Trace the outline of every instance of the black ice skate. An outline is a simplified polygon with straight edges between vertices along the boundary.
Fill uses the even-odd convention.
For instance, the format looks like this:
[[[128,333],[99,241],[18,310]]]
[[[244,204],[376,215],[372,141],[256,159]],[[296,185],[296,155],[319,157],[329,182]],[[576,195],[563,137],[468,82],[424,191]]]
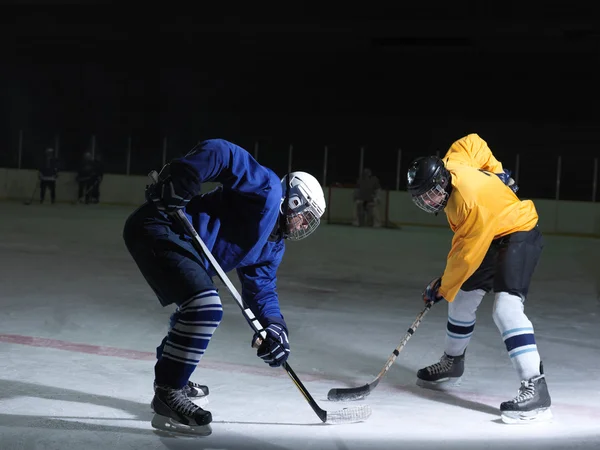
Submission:
[[[542,365],[540,363],[540,375],[530,379],[522,381],[517,396],[512,400],[500,404],[501,416],[504,423],[525,423],[537,421],[547,421],[552,419],[551,404],[551,400],[543,371]]]
[[[458,386],[464,371],[464,361],[465,353],[458,356],[450,356],[444,353],[439,362],[421,369],[417,373],[417,385],[421,387],[433,389],[438,389],[442,390],[446,388]]]
[[[186,394],[185,389],[175,389],[166,387],[156,386],[155,391],[155,395],[152,401],[151,406],[155,413],[151,423],[153,427],[164,431],[184,433],[205,436],[211,435],[212,430],[210,424],[212,420],[212,416],[210,412],[204,410],[192,402]]]
[[[188,380],[187,385],[183,389],[186,395],[190,398],[195,399],[209,396],[209,390],[208,386],[199,384]],[[154,383],[154,391],[156,391],[156,383]]]

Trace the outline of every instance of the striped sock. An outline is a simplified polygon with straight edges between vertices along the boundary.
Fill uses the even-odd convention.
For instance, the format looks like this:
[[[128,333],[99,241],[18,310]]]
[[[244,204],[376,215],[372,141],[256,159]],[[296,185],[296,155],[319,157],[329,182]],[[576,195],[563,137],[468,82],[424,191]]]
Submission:
[[[523,300],[519,297],[505,292],[496,293],[493,316],[496,324],[500,332],[510,358],[521,380],[528,380],[539,375],[540,358],[535,340],[533,325],[524,312]]]
[[[180,305],[171,321],[172,327],[157,352],[159,359],[155,366],[156,385],[176,388],[182,388],[188,381],[199,362],[207,347],[214,332],[222,320],[223,312],[221,301],[216,290],[208,290],[196,295]]]

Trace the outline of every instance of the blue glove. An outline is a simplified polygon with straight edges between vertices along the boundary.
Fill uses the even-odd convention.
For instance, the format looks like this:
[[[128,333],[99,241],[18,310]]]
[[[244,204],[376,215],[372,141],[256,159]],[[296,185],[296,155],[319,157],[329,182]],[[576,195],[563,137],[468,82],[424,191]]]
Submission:
[[[193,168],[187,164],[183,163],[172,162],[164,166],[159,175],[159,179],[157,183],[147,186],[145,193],[146,199],[151,202],[160,210],[170,214],[179,209],[185,208],[191,199],[200,192],[200,182],[197,174]]]
[[[423,292],[422,296],[425,303],[433,302],[435,304],[442,300],[445,300],[443,296],[440,296],[439,291],[441,284],[441,276],[431,281],[427,286]]]
[[[290,346],[285,325],[280,323],[272,323],[265,328],[267,336],[263,341],[257,351],[257,356],[264,360],[270,367],[279,367],[287,360],[290,354]],[[252,345],[254,348],[256,341],[261,337],[257,334],[255,334],[252,341]]]
[[[517,184],[516,186],[515,180],[511,177],[512,172],[508,169],[504,169],[503,173],[496,173],[496,174],[502,181],[505,185],[506,185],[515,193],[517,192],[519,188]]]

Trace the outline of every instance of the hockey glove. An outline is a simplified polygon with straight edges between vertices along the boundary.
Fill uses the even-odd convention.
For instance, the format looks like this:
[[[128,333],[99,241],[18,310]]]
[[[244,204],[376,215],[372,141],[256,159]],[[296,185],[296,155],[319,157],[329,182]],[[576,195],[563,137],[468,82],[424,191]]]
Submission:
[[[446,300],[439,294],[439,290],[441,286],[441,277],[438,277],[430,282],[426,287],[422,294],[424,303],[434,302],[434,304],[439,302],[441,300]]]
[[[267,335],[266,340],[265,338],[257,351],[257,356],[264,360],[270,367],[279,367],[288,359],[290,352],[289,342],[286,328],[282,325],[278,323],[272,323],[265,328]],[[252,341],[252,345],[254,348],[256,341],[261,337],[256,333]]]
[[[173,162],[164,166],[159,175],[159,179],[157,183],[147,186],[145,194],[147,200],[155,205],[159,210],[169,214],[186,207],[192,197],[198,194],[200,190],[200,183],[197,175],[192,167],[184,163]]]
[[[499,173],[495,174],[502,180],[502,182],[506,185],[515,193],[517,192],[519,188],[515,181],[511,176],[512,172],[508,169],[504,169],[503,173]]]

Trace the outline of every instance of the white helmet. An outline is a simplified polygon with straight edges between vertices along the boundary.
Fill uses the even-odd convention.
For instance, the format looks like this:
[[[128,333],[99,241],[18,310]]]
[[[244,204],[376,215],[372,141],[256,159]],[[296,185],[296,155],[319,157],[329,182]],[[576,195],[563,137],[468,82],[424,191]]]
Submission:
[[[294,240],[301,240],[311,234],[320,225],[320,218],[324,213],[326,206],[325,199],[322,187],[315,177],[305,172],[296,171],[288,174],[281,180],[283,197],[280,210],[285,217],[286,229],[284,233],[287,239]]]

